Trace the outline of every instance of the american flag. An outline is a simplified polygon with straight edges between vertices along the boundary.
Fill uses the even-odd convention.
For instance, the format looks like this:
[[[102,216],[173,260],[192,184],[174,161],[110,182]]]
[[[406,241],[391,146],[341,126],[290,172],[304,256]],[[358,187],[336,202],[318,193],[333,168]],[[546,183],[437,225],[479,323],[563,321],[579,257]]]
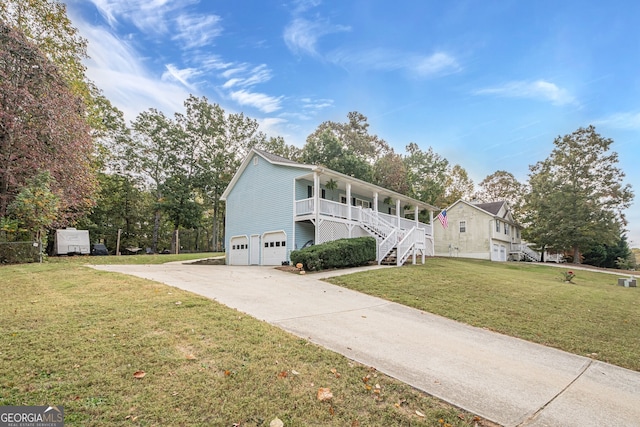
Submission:
[[[445,230],[448,226],[448,222],[447,217],[446,210],[443,210],[437,217],[444,229],[445,227]]]

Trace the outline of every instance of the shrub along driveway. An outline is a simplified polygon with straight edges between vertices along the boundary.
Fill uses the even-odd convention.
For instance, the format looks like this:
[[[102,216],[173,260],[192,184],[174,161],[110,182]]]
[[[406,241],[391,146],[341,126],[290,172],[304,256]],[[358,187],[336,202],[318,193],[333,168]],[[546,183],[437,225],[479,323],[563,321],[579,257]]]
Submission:
[[[640,389],[640,373],[466,325],[401,305],[329,284],[319,280],[323,275],[295,275],[264,267],[239,267],[173,264],[150,266],[94,266],[101,270],[125,273],[157,281],[202,295],[277,326],[386,373],[439,398],[505,426],[533,426],[556,425],[571,426],[602,425],[633,426],[640,418],[640,408],[637,404],[637,394]]]

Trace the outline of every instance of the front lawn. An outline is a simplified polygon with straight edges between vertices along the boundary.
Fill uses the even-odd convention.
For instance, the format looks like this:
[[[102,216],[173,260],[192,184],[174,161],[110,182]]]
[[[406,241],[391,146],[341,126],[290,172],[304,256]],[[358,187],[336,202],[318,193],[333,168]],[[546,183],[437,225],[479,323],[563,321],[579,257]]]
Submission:
[[[626,288],[617,286],[617,277],[627,277],[574,269],[576,276],[572,283],[564,283],[561,273],[572,269],[570,264],[562,268],[524,263],[503,263],[455,258],[430,258],[425,265],[409,266],[371,271],[327,279],[332,283],[373,295],[469,324],[607,362],[640,372],[640,288]]]
[[[0,267],[3,280],[0,286],[0,405],[64,405],[65,426],[269,426],[277,417],[286,426],[474,426],[485,422],[367,367],[208,299],[154,282],[119,274],[95,271],[77,264],[81,257],[48,263]],[[320,388],[327,388],[334,396],[325,402],[317,399]],[[141,256],[144,262],[173,259],[168,256]],[[110,261],[117,257],[86,257],[90,261]],[[120,261],[136,261],[135,257],[119,257]]]
[[[160,264],[170,262],[189,261],[214,257],[225,256],[224,252],[217,253],[213,252],[205,252],[203,253],[167,254],[157,254],[149,255],[143,254],[139,255],[101,256],[54,256],[46,258],[46,263],[57,263],[83,265],[87,264],[102,265],[140,264]]]

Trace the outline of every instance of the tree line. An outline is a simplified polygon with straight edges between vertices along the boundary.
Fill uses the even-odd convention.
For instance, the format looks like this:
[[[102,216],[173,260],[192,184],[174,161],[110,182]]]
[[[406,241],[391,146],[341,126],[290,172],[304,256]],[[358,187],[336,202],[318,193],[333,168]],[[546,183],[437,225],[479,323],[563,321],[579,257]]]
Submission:
[[[611,147],[613,141],[598,134],[592,125],[554,140],[554,148],[546,159],[530,166],[527,182],[520,183],[512,173],[500,169],[475,185],[462,165],[452,164],[429,147],[425,150],[412,141],[398,154],[387,141],[370,132],[367,117],[359,112],[349,112],[345,122],[324,121],[307,138],[302,148],[287,144],[282,137],[269,137],[259,130],[258,121],[240,113],[229,113],[204,97],[190,96],[184,102],[184,112],[168,116],[152,107],[141,113],[128,125],[123,116],[85,75],[81,60],[86,57],[86,42],[68,20],[64,5],[54,0],[11,0],[0,5],[0,227],[3,240],[20,240],[67,226],[89,229],[93,240],[103,240],[112,251],[119,233],[123,247],[148,247],[153,252],[187,246],[191,250],[221,250],[224,239],[224,203],[219,199],[250,148],[256,147],[301,163],[318,164],[445,209],[459,199],[487,202],[505,200],[511,205],[516,220],[524,226],[523,238],[542,249],[547,248],[570,252],[575,262],[585,261],[602,266],[621,266],[631,258],[625,235],[625,209],[629,207],[634,197]]]

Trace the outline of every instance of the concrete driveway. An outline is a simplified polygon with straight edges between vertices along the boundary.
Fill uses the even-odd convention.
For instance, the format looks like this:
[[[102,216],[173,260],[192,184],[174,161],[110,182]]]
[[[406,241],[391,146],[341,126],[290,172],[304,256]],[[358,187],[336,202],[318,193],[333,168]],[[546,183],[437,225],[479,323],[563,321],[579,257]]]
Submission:
[[[282,272],[268,267],[246,267],[176,264],[158,265],[101,265],[92,267],[99,270],[122,273],[153,280],[207,297],[316,343],[387,374],[441,399],[504,426],[538,427],[543,426],[640,426],[640,373],[466,325],[437,316],[329,284],[319,279],[337,273],[300,275]]]

